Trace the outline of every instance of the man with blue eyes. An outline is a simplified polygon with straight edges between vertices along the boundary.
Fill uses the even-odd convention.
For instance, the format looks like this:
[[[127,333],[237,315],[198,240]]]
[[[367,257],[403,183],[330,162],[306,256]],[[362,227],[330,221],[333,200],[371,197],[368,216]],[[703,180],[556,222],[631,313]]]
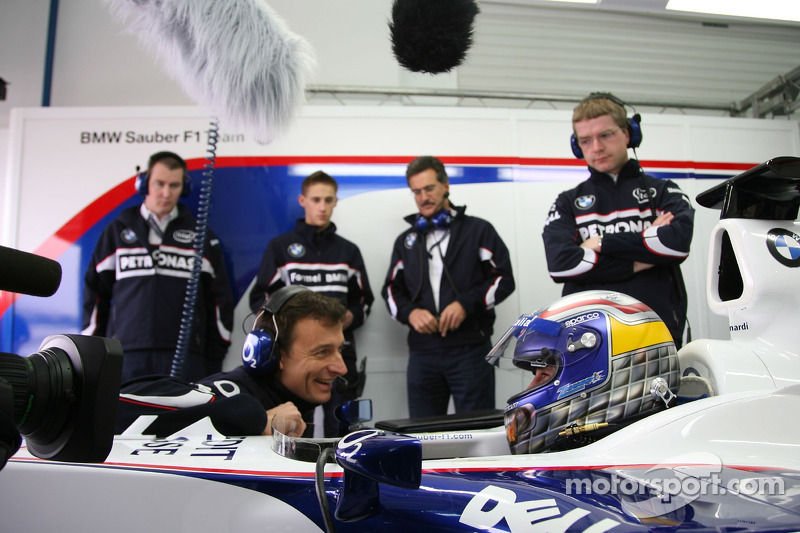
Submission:
[[[639,114],[628,119],[625,102],[608,93],[592,93],[573,110],[571,147],[575,156],[586,161],[591,176],[576,187],[560,194],[550,209],[542,232],[549,273],[554,281],[563,285],[562,295],[593,289],[616,291],[630,295],[651,307],[667,325],[678,348],[682,347],[684,331],[687,325],[687,295],[679,265],[688,257],[693,231],[694,210],[687,195],[672,180],[655,178],[644,173],[638,161],[628,157],[628,148],[637,148],[642,139]]]

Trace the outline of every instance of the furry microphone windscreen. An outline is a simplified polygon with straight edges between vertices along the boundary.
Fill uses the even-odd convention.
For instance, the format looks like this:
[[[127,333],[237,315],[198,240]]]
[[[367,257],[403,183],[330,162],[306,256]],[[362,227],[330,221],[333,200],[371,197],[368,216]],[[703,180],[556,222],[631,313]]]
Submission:
[[[261,0],[105,0],[112,13],[127,25],[127,30],[135,34],[161,60],[166,71],[180,83],[186,93],[198,104],[206,107],[228,127],[246,129],[261,143],[270,142],[286,129],[305,99],[305,83],[315,67],[314,53],[306,40],[290,31],[283,21]]]
[[[389,24],[393,53],[400,65],[409,71],[435,74],[448,72],[462,63],[473,41],[473,22],[480,10],[475,0],[394,0],[392,10],[392,19]]]

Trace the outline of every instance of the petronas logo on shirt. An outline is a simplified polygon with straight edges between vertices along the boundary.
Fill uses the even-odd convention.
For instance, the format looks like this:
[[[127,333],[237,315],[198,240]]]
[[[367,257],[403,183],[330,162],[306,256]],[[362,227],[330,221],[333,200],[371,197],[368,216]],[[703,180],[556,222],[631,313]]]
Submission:
[[[293,257],[297,258],[301,257],[305,255],[306,251],[305,247],[300,243],[293,243],[288,246],[287,250],[289,254]]]

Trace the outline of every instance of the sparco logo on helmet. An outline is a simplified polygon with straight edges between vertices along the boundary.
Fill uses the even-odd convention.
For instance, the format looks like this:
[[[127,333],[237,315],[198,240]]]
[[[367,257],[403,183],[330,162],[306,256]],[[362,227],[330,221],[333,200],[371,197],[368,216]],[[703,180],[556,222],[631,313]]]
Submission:
[[[600,314],[596,312],[585,314],[569,320],[564,323],[565,327],[570,327],[591,320],[600,318]]]

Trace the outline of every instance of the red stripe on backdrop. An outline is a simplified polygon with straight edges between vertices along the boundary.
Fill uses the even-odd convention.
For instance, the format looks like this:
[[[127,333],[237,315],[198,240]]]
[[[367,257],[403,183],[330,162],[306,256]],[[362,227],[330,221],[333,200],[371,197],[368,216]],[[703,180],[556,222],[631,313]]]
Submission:
[[[70,246],[74,244],[85,232],[116,207],[129,198],[135,186],[135,176],[132,176],[107,192],[92,202],[60,228],[56,233],[41,245],[34,253],[55,260]],[[188,171],[202,169],[205,164],[205,160],[196,159],[187,161]]]
[[[51,259],[56,260],[90,228],[108,213],[129,197],[134,187],[135,177],[131,177],[96,199],[66,223],[33,252],[34,254]],[[0,317],[19,298],[19,294],[4,291],[0,291]]]
[[[117,206],[129,197],[134,185],[135,176],[126,180],[92,202],[65,224],[41,245],[33,253],[51,259],[56,260],[90,228]],[[223,168],[251,166],[278,166],[298,164],[406,164],[417,156],[316,156],[299,155],[287,156],[217,157],[214,166]],[[561,167],[584,167],[585,161],[569,158],[537,158],[494,156],[441,156],[440,159],[446,164],[479,165],[496,166],[507,165]],[[642,160],[642,167],[684,169],[734,171],[738,172],[748,170],[758,164],[737,163],[681,161]],[[0,291],[0,317],[19,295]],[[209,161],[201,158],[187,160],[188,170],[197,170],[205,167]]]
[[[41,245],[34,253],[55,260],[84,233],[112,210],[129,197],[134,185],[135,177],[131,177],[106,193],[87,206],[59,229],[56,233]],[[277,166],[312,163],[345,164],[407,164],[414,156],[260,156],[256,157],[217,157],[214,165],[222,168],[248,166]],[[585,162],[577,159],[464,156],[441,156],[443,163],[471,165],[510,165],[580,167],[585,166]],[[711,170],[745,171],[757,164],[737,163],[678,161],[654,161],[642,161],[642,166],[665,168]],[[205,159],[192,159],[187,161],[188,170],[196,170],[204,168],[207,163]]]
[[[275,166],[312,163],[319,164],[406,164],[416,156],[259,156],[257,157],[232,157],[216,158],[216,165],[220,167],[259,166]],[[511,165],[534,166],[583,167],[587,164],[583,160],[564,158],[537,158],[494,156],[441,156],[440,159],[447,164],[480,165]],[[641,160],[642,167],[707,170],[744,171],[754,167],[759,163],[737,163],[682,161],[648,160]],[[198,168],[203,165],[199,163]]]

